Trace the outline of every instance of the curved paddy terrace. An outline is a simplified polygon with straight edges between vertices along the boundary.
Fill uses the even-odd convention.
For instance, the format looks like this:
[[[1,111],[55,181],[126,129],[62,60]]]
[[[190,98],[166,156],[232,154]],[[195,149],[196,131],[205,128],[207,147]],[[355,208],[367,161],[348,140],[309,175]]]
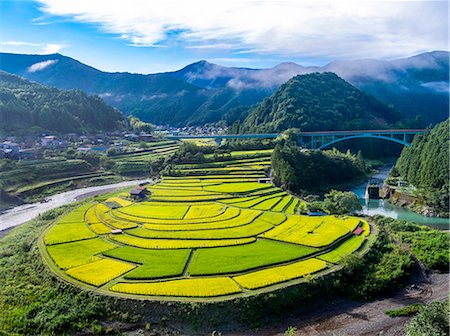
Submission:
[[[297,214],[306,206],[303,201],[270,184],[258,182],[270,166],[270,154],[254,159],[243,154],[226,161],[209,164],[185,165],[176,167],[170,176],[166,176],[158,183],[147,187],[151,194],[143,200],[131,200],[129,192],[121,193],[102,202],[90,202],[61,217],[45,232],[40,241],[41,252],[53,271],[68,281],[106,294],[145,299],[190,300],[222,300],[269,291],[300,282],[320,274],[325,274],[339,268],[339,262],[347,255],[361,251],[370,233],[370,225],[360,218],[327,216],[312,217]]]

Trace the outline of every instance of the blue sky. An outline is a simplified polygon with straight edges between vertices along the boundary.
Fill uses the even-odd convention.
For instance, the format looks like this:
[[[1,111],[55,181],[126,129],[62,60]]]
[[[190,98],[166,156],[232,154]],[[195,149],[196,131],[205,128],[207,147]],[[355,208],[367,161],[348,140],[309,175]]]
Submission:
[[[244,0],[193,0],[189,1],[163,0],[0,0],[1,7],[0,12],[0,50],[7,52],[44,54],[58,52],[105,71],[124,71],[146,73],[176,70],[190,63],[203,59],[222,65],[260,68],[273,66],[281,62],[291,61],[304,65],[323,65],[333,60],[369,58],[393,59],[433,50],[448,50],[448,1],[360,1]]]

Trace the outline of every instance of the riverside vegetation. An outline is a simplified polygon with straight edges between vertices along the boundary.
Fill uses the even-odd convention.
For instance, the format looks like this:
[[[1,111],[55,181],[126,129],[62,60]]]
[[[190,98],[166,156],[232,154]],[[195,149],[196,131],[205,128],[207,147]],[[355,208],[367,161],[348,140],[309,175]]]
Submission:
[[[449,170],[449,130],[450,124],[448,119],[437,125],[427,134],[415,137],[411,148],[405,147],[402,152],[387,182],[394,185],[397,181],[401,180],[409,182],[412,187],[406,188],[398,188],[399,192],[406,195],[413,194],[415,201],[410,204],[413,209],[420,211],[425,207],[429,207],[436,213],[444,217],[448,217],[449,201],[449,180],[448,176]]]

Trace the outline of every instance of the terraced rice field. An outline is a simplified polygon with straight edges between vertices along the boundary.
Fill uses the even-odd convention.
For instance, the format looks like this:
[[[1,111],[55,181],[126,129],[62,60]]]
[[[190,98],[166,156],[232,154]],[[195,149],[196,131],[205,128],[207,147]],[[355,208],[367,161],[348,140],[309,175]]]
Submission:
[[[85,204],[55,221],[42,238],[44,253],[54,269],[70,281],[108,293],[172,300],[213,299],[218,300],[272,290],[292,281],[299,281],[316,273],[335,268],[344,257],[361,249],[370,235],[370,227],[367,222],[354,217],[337,217],[331,216],[311,217],[298,214],[306,203],[271,184],[259,183],[258,178],[265,177],[270,165],[270,150],[233,152],[229,161],[175,167],[173,176],[164,176],[159,183],[147,187],[152,195],[143,201],[133,201],[123,192],[100,203],[96,202]],[[352,233],[360,226],[363,231],[358,235]]]

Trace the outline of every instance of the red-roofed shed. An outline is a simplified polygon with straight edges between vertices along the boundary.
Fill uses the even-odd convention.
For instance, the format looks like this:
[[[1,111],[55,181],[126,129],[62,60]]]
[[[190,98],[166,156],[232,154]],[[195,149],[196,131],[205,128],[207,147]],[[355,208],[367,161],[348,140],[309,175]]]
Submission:
[[[362,227],[358,227],[358,228],[354,230],[353,234],[356,235],[360,235],[364,230]]]

